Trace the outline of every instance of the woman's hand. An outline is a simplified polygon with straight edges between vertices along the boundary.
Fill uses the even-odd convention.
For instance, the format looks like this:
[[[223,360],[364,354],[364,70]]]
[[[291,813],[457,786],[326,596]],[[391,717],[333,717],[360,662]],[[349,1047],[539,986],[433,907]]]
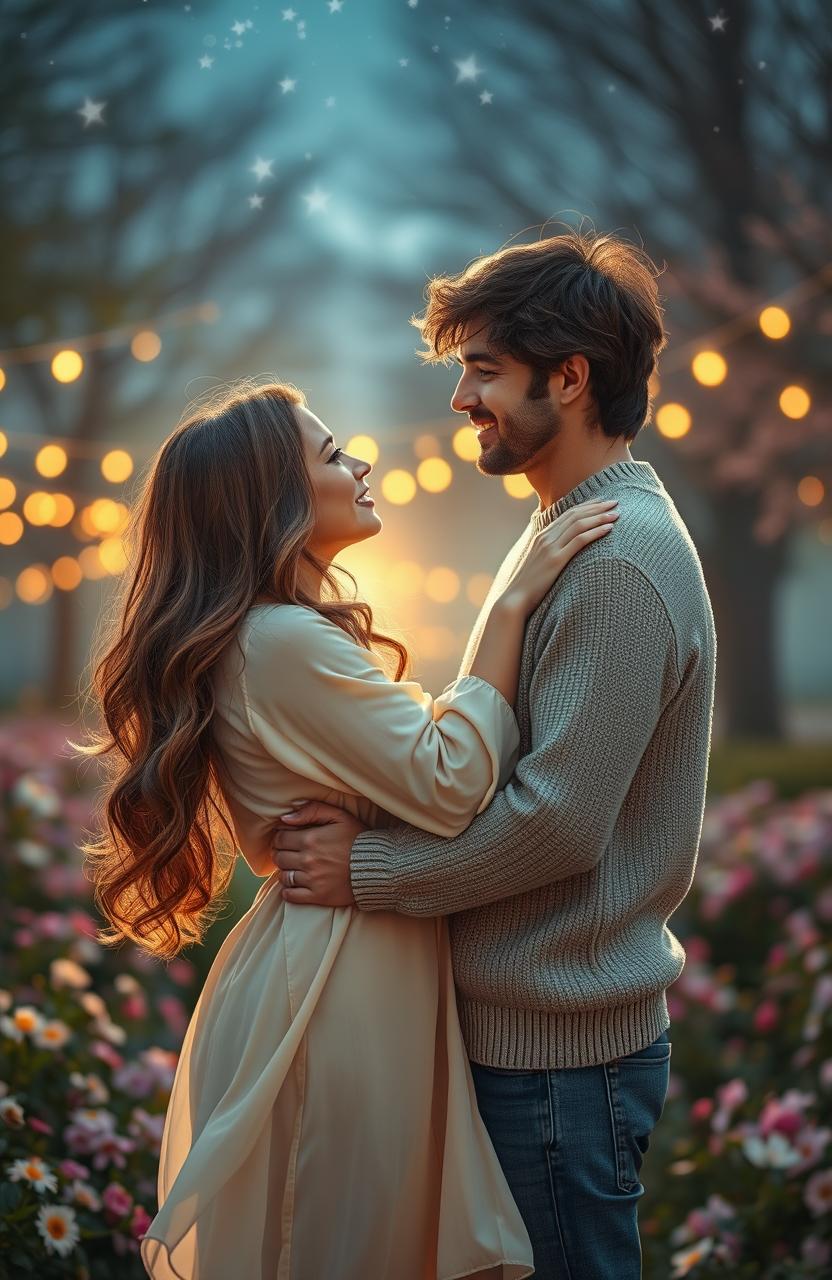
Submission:
[[[533,612],[567,564],[583,547],[605,535],[612,529],[618,517],[617,500],[585,502],[567,510],[534,536],[526,554],[501,594],[499,603],[510,608],[520,610],[526,617]]]

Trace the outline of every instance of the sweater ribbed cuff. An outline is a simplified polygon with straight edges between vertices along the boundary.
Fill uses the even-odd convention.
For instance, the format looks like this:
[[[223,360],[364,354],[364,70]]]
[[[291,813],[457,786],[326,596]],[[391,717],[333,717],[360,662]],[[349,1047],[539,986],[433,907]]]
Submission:
[[[359,909],[369,911],[396,911],[396,902],[394,890],[392,848],[390,838],[376,830],[368,830],[359,834],[353,844],[350,859],[350,871],[351,885]]]

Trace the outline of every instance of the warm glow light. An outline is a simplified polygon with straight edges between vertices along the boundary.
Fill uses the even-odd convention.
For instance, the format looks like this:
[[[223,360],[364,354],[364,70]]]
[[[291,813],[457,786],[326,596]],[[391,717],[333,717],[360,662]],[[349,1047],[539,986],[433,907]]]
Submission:
[[[57,512],[57,505],[54,498],[51,494],[41,491],[36,491],[29,494],[23,503],[23,513],[25,517],[31,524],[40,526],[50,524]]]
[[[56,353],[51,362],[51,371],[54,378],[61,383],[69,383],[75,381],[83,371],[83,359],[78,351],[67,349]]]
[[[101,460],[101,471],[104,478],[112,483],[119,483],[124,481],[132,474],[134,466],[131,455],[126,450],[111,450]]]
[[[393,566],[390,573],[390,579],[395,589],[403,595],[416,595],[422,588],[426,571],[415,561],[400,561]]]
[[[822,503],[825,495],[825,487],[822,481],[817,477],[809,475],[802,478],[797,486],[798,497],[803,504],[810,507],[818,506]]]
[[[790,385],[783,389],[779,398],[779,406],[784,415],[791,419],[799,419],[807,415],[811,404],[811,399],[805,389],[797,385]]]
[[[160,354],[162,344],[159,335],[151,330],[144,330],[136,333],[131,340],[131,351],[135,359],[142,362],[150,362]]]
[[[697,353],[692,362],[692,371],[694,376],[703,386],[716,386],[723,382],[727,373],[727,363],[719,353],[712,351],[705,351]]]
[[[454,452],[462,459],[466,461],[475,461],[481,455],[476,430],[471,426],[463,426],[458,429],[453,436],[452,445]]]
[[[110,499],[102,498],[94,501],[89,508],[89,521],[95,531],[101,533],[112,533],[117,527],[121,518],[119,504]]]
[[[0,391],[4,388],[6,384],[6,376],[4,370],[0,367]]]
[[[367,435],[355,435],[345,445],[345,452],[350,455],[373,465],[378,461],[379,449],[377,442],[371,437]]]
[[[73,590],[79,585],[83,578],[82,570],[77,560],[68,556],[61,556],[53,563],[51,571],[52,579],[55,586],[62,590]]]
[[[22,535],[24,530],[23,521],[17,513],[11,512],[2,512],[0,516],[0,545],[12,545],[18,541]]]
[[[451,568],[444,566],[438,566],[428,571],[426,575],[424,585],[424,590],[428,597],[439,603],[447,603],[456,598],[460,589],[460,579],[458,574]]]
[[[759,326],[764,335],[771,339],[781,339],[789,333],[791,326],[791,321],[787,312],[778,306],[768,306],[759,314]]]
[[[0,430],[0,456],[2,456],[6,453],[8,446],[8,440],[6,434]]]
[[[52,493],[52,497],[55,504],[55,513],[49,523],[55,527],[63,527],[71,521],[75,513],[75,503],[69,495],[62,493]]]
[[[5,477],[0,477],[0,509],[6,508],[12,505],[16,497],[16,487],[12,481]]]
[[[677,403],[670,402],[661,406],[656,413],[656,426],[660,433],[667,438],[677,439],[686,435],[691,428],[692,422],[690,413],[685,407]]]
[[[19,598],[27,604],[42,604],[52,596],[52,581],[47,565],[31,565],[21,571],[16,580],[16,588]]]
[[[479,573],[471,576],[466,585],[466,594],[468,599],[475,605],[479,607],[483,604],[489,591],[493,581],[492,575],[485,573]]]
[[[457,639],[452,630],[444,626],[419,628],[416,633],[416,644],[420,657],[425,660],[443,660],[452,656],[457,651]]]
[[[89,579],[99,579],[108,576],[108,571],[101,560],[98,546],[89,546],[82,549],[78,556],[78,560],[85,577]]]
[[[99,546],[100,559],[108,573],[115,575],[123,572],[126,567],[127,560],[121,537],[109,537],[102,540]]]
[[[441,452],[441,444],[439,440],[435,435],[429,434],[423,434],[416,438],[413,445],[415,456],[421,459],[426,459],[438,454]]]
[[[512,497],[522,499],[529,497],[535,493],[533,487],[522,473],[515,475],[507,475],[503,477],[503,484],[506,492]]]
[[[648,393],[652,401],[660,394],[661,385],[661,381],[658,373],[654,371],[650,376],[648,380]]]
[[[35,467],[39,474],[45,477],[52,478],[61,474],[67,466],[67,452],[59,445],[45,445],[38,452],[35,459]]]
[[[393,469],[382,478],[382,493],[387,501],[396,505],[404,505],[411,501],[415,495],[417,490],[416,481],[411,473],[400,469]]]
[[[422,488],[431,493],[438,493],[448,488],[452,482],[453,474],[451,467],[442,457],[429,457],[420,462],[417,471],[417,479]]]

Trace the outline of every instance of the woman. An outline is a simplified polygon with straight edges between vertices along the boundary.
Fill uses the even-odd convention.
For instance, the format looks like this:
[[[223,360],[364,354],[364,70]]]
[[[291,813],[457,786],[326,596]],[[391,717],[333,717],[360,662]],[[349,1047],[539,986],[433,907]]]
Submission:
[[[108,732],[85,749],[110,761],[101,838],[86,846],[109,943],[126,936],[163,958],[198,940],[229,879],[238,848],[264,884],[217,954],[185,1037],[166,1119],[159,1169],[159,1209],[141,1245],[144,1265],[154,1280],[451,1280],[462,1275],[517,1280],[533,1273],[531,1244],[479,1115],[457,1018],[446,922],[339,908],[298,908],[282,901],[269,840],[280,815],[304,799],[319,798],[350,808],[370,826],[406,821],[448,837],[463,829],[511,774],[519,740],[513,709],[524,622],[570,558],[612,527],[611,503],[584,504],[545,529],[493,612],[470,675],[456,681],[435,701],[405,675],[407,652],[401,643],[374,630],[369,606],[343,599],[331,563],[338,551],[381,531],[365,482],[370,465],[343,453],[294,387],[245,384],[187,418],[161,447],[134,512],[135,554],[95,682]],[[380,649],[395,659],[393,678],[386,675]]]

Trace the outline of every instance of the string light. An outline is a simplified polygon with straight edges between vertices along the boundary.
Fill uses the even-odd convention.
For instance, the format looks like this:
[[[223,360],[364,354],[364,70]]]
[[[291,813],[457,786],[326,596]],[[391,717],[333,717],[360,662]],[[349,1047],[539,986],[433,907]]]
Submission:
[[[691,427],[691,415],[685,407],[678,403],[668,402],[660,407],[656,414],[656,426],[660,433],[667,438],[672,439],[681,438],[687,434]]]
[[[422,434],[415,439],[413,447],[415,456],[421,459],[427,459],[441,452],[441,443],[437,436],[432,434]]]
[[[424,591],[428,597],[438,603],[448,603],[455,599],[459,593],[461,584],[459,574],[448,566],[438,566],[428,571],[424,581]]]
[[[23,504],[23,515],[28,522],[35,526],[49,525],[57,512],[57,505],[52,495],[43,491],[36,491],[29,494]]]
[[[427,457],[417,467],[417,480],[423,489],[431,493],[438,493],[447,489],[452,482],[453,473],[449,464],[442,457]]]
[[[63,349],[54,355],[51,362],[51,372],[56,381],[65,384],[71,383],[79,378],[83,370],[84,364],[83,359],[78,351],[71,349]]]
[[[819,478],[811,475],[802,478],[797,487],[798,497],[803,504],[809,507],[814,507],[822,504],[825,494],[825,486]]]
[[[34,564],[25,568],[18,574],[15,585],[17,593],[22,601],[29,604],[40,604],[46,602],[52,595],[53,586],[50,573],[46,565]]]
[[[811,399],[805,389],[797,385],[790,385],[783,389],[779,398],[779,406],[784,415],[791,419],[795,420],[805,417],[811,405]]]
[[[75,558],[68,556],[61,556],[53,564],[51,570],[52,580],[55,586],[64,591],[70,591],[76,588],[83,579],[83,575],[80,564]]]
[[[505,490],[511,497],[519,499],[525,499],[531,496],[536,492],[523,473],[518,475],[507,475],[503,477],[503,485]]]
[[[468,580],[466,586],[466,595],[469,601],[477,607],[481,607],[484,602],[493,582],[493,576],[487,573],[479,573],[471,576]]]
[[[0,477],[0,509],[10,507],[16,499],[17,493],[16,487],[12,481],[5,477]]]
[[[123,449],[114,449],[105,454],[101,461],[101,472],[104,478],[112,483],[120,483],[129,478],[133,471],[134,465],[131,455]]]
[[[47,444],[40,449],[35,458],[35,467],[39,474],[47,478],[54,478],[61,474],[67,467],[67,452],[60,446],[52,444]]]
[[[146,363],[152,361],[159,355],[162,345],[160,336],[152,330],[141,330],[133,335],[130,345],[132,355],[138,361]]]
[[[703,385],[710,387],[720,385],[724,380],[727,374],[727,364],[725,360],[717,351],[700,351],[694,358],[691,366],[694,377]]]
[[[395,505],[404,505],[410,502],[415,496],[417,489],[416,481],[410,472],[400,469],[394,469],[385,474],[382,480],[382,493],[387,501]]]
[[[759,316],[759,327],[764,335],[773,340],[780,340],[788,334],[791,328],[791,321],[787,312],[782,308],[775,306],[768,306],[762,310]]]
[[[0,544],[7,546],[14,545],[21,537],[24,531],[23,521],[17,513],[11,512],[1,512],[0,517]]]
[[[470,426],[464,426],[457,429],[452,440],[452,446],[455,453],[464,461],[476,461],[480,454],[480,450],[476,430]]]
[[[377,462],[379,454],[379,447],[375,440],[368,435],[354,435],[347,443],[345,450],[350,456],[355,457],[367,462],[372,466]]]

